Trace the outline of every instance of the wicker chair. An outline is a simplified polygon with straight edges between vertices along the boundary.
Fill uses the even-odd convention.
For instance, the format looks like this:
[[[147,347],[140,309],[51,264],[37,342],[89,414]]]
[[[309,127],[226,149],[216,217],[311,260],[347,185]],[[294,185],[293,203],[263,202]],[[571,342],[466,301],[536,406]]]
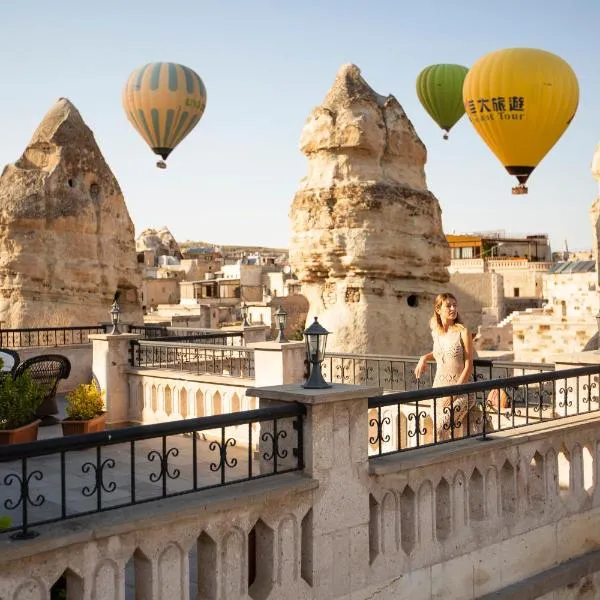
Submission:
[[[25,372],[29,373],[34,381],[41,385],[46,387],[46,392],[43,400],[35,416],[42,420],[41,426],[52,425],[58,423],[58,419],[52,415],[59,413],[56,398],[56,393],[59,381],[69,377],[71,369],[70,361],[64,356],[55,354],[46,354],[32,357],[21,362],[15,370],[14,377],[17,377]]]
[[[13,350],[8,349],[0,348],[0,357],[3,362],[2,370],[0,370],[0,376],[10,375],[14,376],[16,370],[20,362],[20,358],[17,352]]]

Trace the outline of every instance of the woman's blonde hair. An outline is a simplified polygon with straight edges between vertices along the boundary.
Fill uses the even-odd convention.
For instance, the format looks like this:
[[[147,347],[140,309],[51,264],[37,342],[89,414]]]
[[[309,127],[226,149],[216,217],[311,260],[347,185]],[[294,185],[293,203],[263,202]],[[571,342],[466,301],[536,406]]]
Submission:
[[[430,322],[432,330],[434,328],[439,330],[444,329],[438,311],[446,300],[454,300],[454,302],[458,302],[456,298],[452,293],[446,292],[437,295],[434,301],[434,306],[433,315]],[[458,312],[457,313],[453,324],[462,324],[462,321]]]

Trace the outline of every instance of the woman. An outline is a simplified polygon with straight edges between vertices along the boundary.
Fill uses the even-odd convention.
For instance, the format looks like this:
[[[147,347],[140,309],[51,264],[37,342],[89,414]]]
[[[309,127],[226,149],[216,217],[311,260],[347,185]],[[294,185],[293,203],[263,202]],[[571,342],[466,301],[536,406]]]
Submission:
[[[430,323],[433,340],[433,351],[421,356],[414,372],[418,380],[427,368],[427,361],[435,359],[437,366],[433,387],[465,384],[471,380],[473,369],[473,351],[472,336],[461,320],[457,310],[457,299],[450,293],[442,293],[437,296],[434,303],[434,311]],[[437,398],[435,405],[437,440],[441,440],[462,437],[464,431],[475,432],[477,423],[474,415],[466,429],[469,410],[473,407],[467,395]],[[454,415],[453,424],[450,418],[452,411]]]

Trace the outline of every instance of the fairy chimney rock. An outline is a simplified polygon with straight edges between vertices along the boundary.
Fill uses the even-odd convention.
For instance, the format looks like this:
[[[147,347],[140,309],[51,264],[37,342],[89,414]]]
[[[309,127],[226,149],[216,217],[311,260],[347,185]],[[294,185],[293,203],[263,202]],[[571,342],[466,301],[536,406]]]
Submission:
[[[600,192],[599,194],[593,203],[590,209],[590,216],[592,224],[592,253],[595,260],[599,280],[600,282],[600,269],[598,269],[598,258],[600,255],[600,200]],[[600,144],[598,144],[592,159],[591,168],[592,175],[598,184],[600,189]]]
[[[294,198],[291,209],[292,235],[290,246],[290,261],[310,305],[308,321],[312,322],[314,315],[331,332],[327,347],[332,350],[357,353],[416,354],[432,346],[428,323],[434,298],[448,281],[449,249],[442,227],[440,206],[436,198],[427,188],[425,173],[426,149],[398,101],[392,96],[380,96],[368,85],[355,65],[343,65],[322,105],[312,111],[301,134],[300,147],[308,159],[308,172]]]
[[[14,164],[7,165],[0,176],[0,242],[2,250],[0,254],[0,318],[6,327],[87,325],[110,321],[109,309],[116,289],[121,291],[120,303],[122,319],[140,322],[142,317],[139,295],[141,280],[135,249],[134,228],[117,181],[104,159],[91,131],[69,99],[61,98],[44,117],[23,154]]]

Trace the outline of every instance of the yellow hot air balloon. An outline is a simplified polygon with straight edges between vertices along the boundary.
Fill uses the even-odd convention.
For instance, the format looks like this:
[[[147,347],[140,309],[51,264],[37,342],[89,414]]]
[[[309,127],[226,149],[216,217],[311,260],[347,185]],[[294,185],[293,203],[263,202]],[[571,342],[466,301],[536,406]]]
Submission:
[[[207,98],[206,89],[200,76],[191,69],[179,64],[167,62],[157,62],[147,64],[133,71],[127,80],[122,96],[122,103],[128,119],[154,152],[163,158],[156,165],[161,168],[166,168],[165,160],[174,149],[192,130],[200,120],[205,110]]]
[[[476,131],[504,166],[508,173],[517,177],[520,184],[513,189],[513,194],[527,194],[525,183],[535,168],[561,137],[576,113],[579,99],[579,88],[576,76],[570,66],[561,58],[544,50],[525,48],[512,48],[492,52],[484,56],[474,64],[466,76],[463,87],[463,100],[466,112]]]

